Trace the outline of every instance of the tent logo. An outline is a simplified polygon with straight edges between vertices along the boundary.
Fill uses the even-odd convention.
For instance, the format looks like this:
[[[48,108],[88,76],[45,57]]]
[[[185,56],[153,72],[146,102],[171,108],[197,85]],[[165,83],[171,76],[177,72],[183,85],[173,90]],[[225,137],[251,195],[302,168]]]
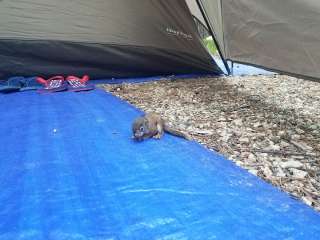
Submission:
[[[167,34],[172,35],[177,37],[181,37],[188,40],[193,40],[193,38],[191,34],[188,34],[178,30],[176,30],[170,27],[167,27],[166,30]]]

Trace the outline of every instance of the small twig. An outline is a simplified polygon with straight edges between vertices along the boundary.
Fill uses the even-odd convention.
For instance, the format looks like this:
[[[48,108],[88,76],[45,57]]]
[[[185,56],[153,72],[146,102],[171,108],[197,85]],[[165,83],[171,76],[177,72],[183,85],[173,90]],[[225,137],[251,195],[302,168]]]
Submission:
[[[246,167],[260,167],[265,165],[261,163],[260,163],[246,164],[245,162],[244,165]]]
[[[308,151],[308,149],[305,149],[307,148],[303,146],[299,143],[295,141],[291,140],[289,142],[297,148],[303,151]]]
[[[302,182],[306,183],[307,181],[308,180],[294,177],[280,177],[281,181],[283,181],[283,183],[291,182],[295,181]]]
[[[302,159],[301,162],[306,163],[315,163],[320,162],[316,159],[307,159],[309,160]],[[315,154],[315,156],[316,156],[316,155]]]
[[[306,189],[301,190],[307,195],[311,196],[313,198],[317,198],[315,199],[319,198],[319,195],[316,194]]]
[[[268,150],[260,149],[256,149],[252,151],[255,151],[253,152],[267,153],[276,155],[293,156],[298,156],[313,157],[317,157],[317,155],[315,154],[311,154],[295,152],[291,152],[278,150]]]
[[[250,108],[250,105],[246,104],[245,104],[243,105],[242,105],[238,107],[230,109],[226,109],[227,112],[231,112],[246,108]]]

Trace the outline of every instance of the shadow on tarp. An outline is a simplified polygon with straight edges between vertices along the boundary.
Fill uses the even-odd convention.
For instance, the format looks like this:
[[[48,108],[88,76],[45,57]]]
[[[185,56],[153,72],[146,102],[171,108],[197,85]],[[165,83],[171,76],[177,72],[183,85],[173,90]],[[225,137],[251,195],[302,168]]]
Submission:
[[[140,143],[131,140],[131,121],[142,113],[125,102],[101,90],[80,93],[64,92],[53,94],[41,95],[35,92],[21,92],[0,96],[1,108],[0,143],[0,239],[19,240],[66,240],[137,239],[141,240],[160,239],[242,239],[320,239],[320,214],[304,204],[237,166],[217,153],[208,150],[195,142],[191,142],[165,134],[162,140],[151,139]]]
[[[183,74],[185,75],[181,75],[153,76],[149,77],[129,78],[118,78],[104,79],[92,80],[92,83],[99,84],[113,84],[132,83],[140,83],[156,81],[163,80],[172,80],[185,79],[204,78],[211,78],[218,77],[218,75],[206,74]]]
[[[163,80],[171,80],[184,79],[207,78],[214,78],[219,77],[219,75],[205,74],[184,74],[179,75],[159,76],[144,77],[138,78],[118,78],[94,80],[92,82],[96,84],[112,84],[133,83],[139,83],[156,81]],[[264,75],[273,75],[276,73],[268,71],[267,71],[263,69],[243,64],[235,63],[234,62],[233,68],[233,72],[232,76],[241,76]],[[226,72],[223,63],[221,59],[217,57],[213,58],[218,65],[218,66]]]

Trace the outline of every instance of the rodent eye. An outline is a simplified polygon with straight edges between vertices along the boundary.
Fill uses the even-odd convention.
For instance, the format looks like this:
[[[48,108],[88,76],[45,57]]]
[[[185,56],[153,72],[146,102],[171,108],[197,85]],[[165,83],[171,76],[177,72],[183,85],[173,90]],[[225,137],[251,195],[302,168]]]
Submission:
[[[144,127],[142,125],[140,128],[140,131],[144,131]]]

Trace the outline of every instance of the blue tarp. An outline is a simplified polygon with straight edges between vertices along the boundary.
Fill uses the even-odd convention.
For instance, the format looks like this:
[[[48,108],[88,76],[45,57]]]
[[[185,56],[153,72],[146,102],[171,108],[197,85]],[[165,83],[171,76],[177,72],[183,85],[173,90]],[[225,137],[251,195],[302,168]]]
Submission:
[[[133,107],[115,97],[100,90],[84,93],[73,93],[67,92],[43,95],[33,92],[23,92],[5,95],[0,95],[0,113],[1,117],[0,134],[0,239],[49,240],[128,240],[135,239],[142,240],[161,239],[165,240],[250,239],[320,239],[320,215],[312,209],[238,167],[215,152],[211,152],[195,142],[191,142],[168,135],[161,140],[151,140],[140,143],[136,143],[131,140],[131,121],[141,113]]]

